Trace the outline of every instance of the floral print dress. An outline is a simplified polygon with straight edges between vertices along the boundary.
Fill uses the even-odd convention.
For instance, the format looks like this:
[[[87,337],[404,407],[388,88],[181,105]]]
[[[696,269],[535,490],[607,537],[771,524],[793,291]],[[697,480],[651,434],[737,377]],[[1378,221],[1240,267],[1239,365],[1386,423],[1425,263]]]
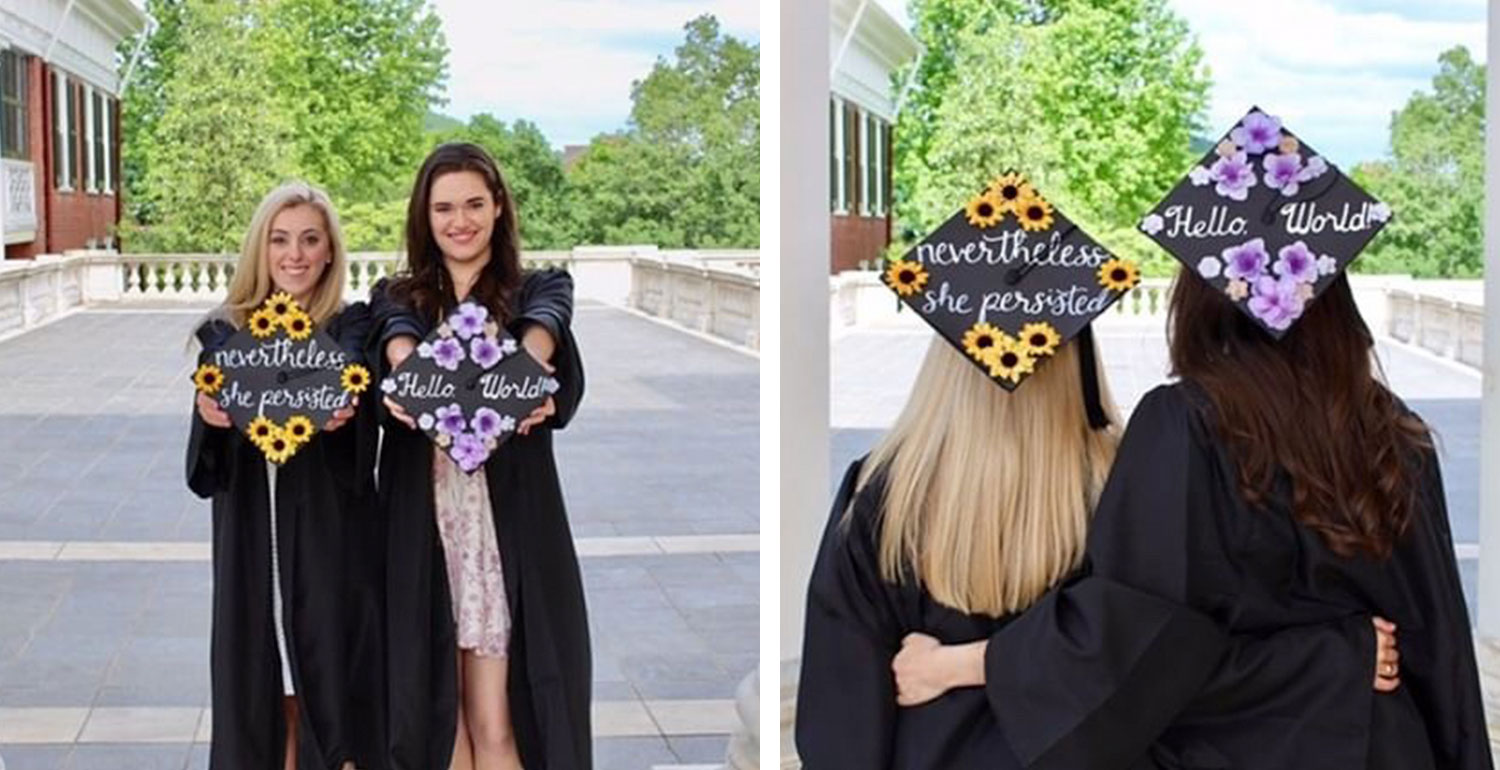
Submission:
[[[435,450],[433,462],[435,515],[445,555],[458,647],[486,657],[503,657],[507,655],[511,621],[487,481],[484,472],[464,473],[445,451]]]

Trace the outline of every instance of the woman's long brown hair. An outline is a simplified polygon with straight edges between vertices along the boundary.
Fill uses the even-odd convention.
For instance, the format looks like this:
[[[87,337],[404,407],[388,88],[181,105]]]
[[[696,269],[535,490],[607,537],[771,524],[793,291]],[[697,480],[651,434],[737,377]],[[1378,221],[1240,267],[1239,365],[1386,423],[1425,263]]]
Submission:
[[[1254,324],[1221,293],[1186,269],[1178,276],[1170,303],[1169,344],[1174,373],[1201,386],[1215,406],[1217,427],[1238,465],[1240,491],[1252,505],[1263,509],[1282,471],[1290,480],[1294,519],[1318,533],[1332,550],[1347,557],[1362,553],[1384,559],[1415,516],[1418,484],[1431,439],[1424,423],[1404,408],[1376,375],[1372,364],[1374,339],[1359,314],[1346,277],[1341,275],[1317,298],[1310,302],[1302,318],[1278,341]]]
[[[432,185],[440,175],[471,170],[482,176],[499,210],[491,237],[491,257],[470,291],[470,297],[484,304],[503,325],[511,320],[513,298],[522,281],[519,232],[514,201],[495,161],[483,148],[471,143],[446,143],[435,148],[425,160],[418,173],[409,202],[405,231],[407,263],[401,275],[393,281],[390,291],[393,299],[410,305],[423,317],[433,321],[451,311],[458,305],[454,287],[431,229],[429,208]]]

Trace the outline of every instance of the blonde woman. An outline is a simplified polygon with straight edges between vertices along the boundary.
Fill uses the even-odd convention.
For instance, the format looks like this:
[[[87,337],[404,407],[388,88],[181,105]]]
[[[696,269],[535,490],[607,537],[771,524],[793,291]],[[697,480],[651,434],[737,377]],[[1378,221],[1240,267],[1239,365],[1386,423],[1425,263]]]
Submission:
[[[1268,650],[1259,640],[1226,638],[1209,619],[1123,584],[1088,580],[1065,598],[1107,611],[1068,639],[1074,667],[1037,681],[1025,693],[972,686],[983,681],[942,681],[924,691],[900,669],[913,646],[946,643],[957,659],[967,643],[989,638],[1036,603],[1066,626],[1070,611],[1051,590],[1084,565],[1086,534],[1117,450],[1118,431],[1089,416],[1084,372],[1092,370],[1108,425],[1117,425],[1107,387],[1089,335],[1066,343],[1015,392],[1006,392],[942,339],[932,342],[905,408],[890,432],[846,473],[812,573],[795,731],[799,753],[807,769],[932,770],[1129,767],[1164,725],[1212,681],[1232,690],[1236,684],[1278,685],[1235,663],[1252,661]],[[1035,735],[1004,732],[990,698],[1026,698],[1033,702],[1097,705],[1086,725],[1036,725]],[[1049,746],[1045,757],[1030,753],[1038,738],[1074,729],[1088,738]],[[1175,641],[1173,658],[1159,655],[1163,638]],[[1307,638],[1338,631],[1318,627]]]
[[[210,768],[339,768],[362,757],[353,741],[375,741],[376,721],[356,719],[351,706],[374,690],[372,677],[351,670],[365,662],[374,673],[381,655],[367,640],[379,639],[376,619],[360,553],[379,553],[374,545],[364,544],[359,512],[370,491],[368,432],[351,425],[357,404],[337,412],[308,445],[279,467],[268,462],[213,398],[198,394],[187,454],[187,482],[197,496],[212,499],[214,590],[211,646],[212,734]],[[343,303],[345,255],[337,216],[326,193],[306,183],[291,183],[270,191],[254,213],[226,299],[196,331],[206,357],[246,324],[250,314],[275,292],[286,292],[351,355],[356,355],[369,326],[365,305]]]

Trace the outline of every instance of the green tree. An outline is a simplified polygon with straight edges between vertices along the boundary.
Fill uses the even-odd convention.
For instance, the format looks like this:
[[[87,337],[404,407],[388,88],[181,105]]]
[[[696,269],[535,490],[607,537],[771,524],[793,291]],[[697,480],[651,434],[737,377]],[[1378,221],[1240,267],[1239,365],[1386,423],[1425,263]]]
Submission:
[[[1483,272],[1484,123],[1485,67],[1475,62],[1462,45],[1441,53],[1431,92],[1415,92],[1391,120],[1391,159],[1357,166],[1352,178],[1392,208],[1394,216],[1355,266],[1358,271],[1376,273],[1397,272],[1426,277],[1476,277]]]
[[[632,110],[627,131],[597,138],[567,176],[574,236],[582,243],[653,243],[669,247],[711,247],[756,246],[759,241],[759,49],[722,33],[715,17],[703,15],[686,24],[686,40],[675,49],[673,61],[659,59],[648,76],[632,85]]]
[[[137,158],[146,166],[141,183],[141,205],[159,214],[145,226],[124,226],[124,240],[136,250],[199,251],[236,251],[254,207],[266,191],[291,174],[291,121],[281,103],[268,97],[273,85],[257,51],[259,27],[245,5],[204,0],[189,0],[177,7],[177,33],[185,45],[173,54],[173,76],[160,83],[163,108],[153,119],[153,133],[168,140],[145,144]]]
[[[1207,104],[1209,82],[1202,55],[1185,23],[1171,12],[1164,0],[1057,0],[1053,2],[981,2],[977,0],[917,0],[917,33],[928,51],[898,125],[896,149],[896,211],[905,226],[929,232],[1003,169],[1021,169],[1074,220],[1112,248],[1162,268],[1168,260],[1133,229],[1134,220],[1160,197],[1191,163],[1190,145]]]

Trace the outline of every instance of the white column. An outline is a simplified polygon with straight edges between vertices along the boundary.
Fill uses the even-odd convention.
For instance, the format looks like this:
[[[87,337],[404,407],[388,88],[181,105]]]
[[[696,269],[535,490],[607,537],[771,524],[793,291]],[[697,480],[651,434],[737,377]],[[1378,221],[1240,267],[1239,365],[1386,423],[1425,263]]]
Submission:
[[[800,657],[807,581],[829,503],[829,275],[831,239],[828,178],[830,139],[828,130],[830,9],[827,0],[785,0],[781,3],[780,102],[780,179],[789,181],[780,187],[780,400],[780,518],[780,635],[782,670],[782,766],[789,767],[794,756],[789,719],[794,702],[797,666]]]
[[[1485,295],[1484,348],[1481,413],[1480,498],[1481,544],[1478,591],[1478,624],[1482,637],[1500,640],[1500,131],[1493,120],[1486,123],[1485,268]],[[1500,68],[1491,65],[1487,70],[1486,109],[1489,116],[1500,115]],[[1487,62],[1500,62],[1500,19],[1491,19],[1488,28]]]
[[[1480,522],[1481,553],[1477,591],[1478,650],[1486,713],[1492,739],[1500,725],[1500,131],[1492,120],[1486,123],[1485,226],[1485,300],[1483,374],[1481,393]],[[1494,64],[1500,60],[1500,19],[1491,18],[1488,24],[1486,113],[1491,116],[1500,115],[1500,72]]]

